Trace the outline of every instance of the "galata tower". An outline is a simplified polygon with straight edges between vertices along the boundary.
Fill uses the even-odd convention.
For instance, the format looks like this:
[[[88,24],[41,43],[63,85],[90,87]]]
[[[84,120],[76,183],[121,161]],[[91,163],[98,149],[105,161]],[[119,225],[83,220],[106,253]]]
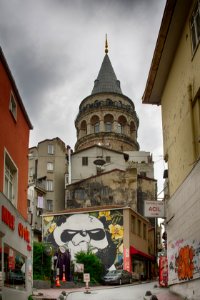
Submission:
[[[97,78],[94,82],[94,86],[91,95],[87,96],[80,104],[78,114],[75,121],[75,125],[77,133],[77,141],[75,145],[75,152],[94,145],[98,145],[118,151],[139,151],[139,145],[137,141],[137,133],[139,124],[139,120],[136,113],[133,101],[122,93],[120,82],[117,78],[108,55],[108,43],[106,38],[105,47],[105,55]]]

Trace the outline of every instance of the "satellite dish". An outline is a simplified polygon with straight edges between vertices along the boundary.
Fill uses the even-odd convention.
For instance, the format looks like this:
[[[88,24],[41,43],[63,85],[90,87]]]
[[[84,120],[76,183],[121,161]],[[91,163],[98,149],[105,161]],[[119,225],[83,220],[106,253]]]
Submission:
[[[99,156],[95,159],[97,160],[94,160],[93,164],[94,162],[94,164],[99,166],[103,166],[106,162],[101,156]]]

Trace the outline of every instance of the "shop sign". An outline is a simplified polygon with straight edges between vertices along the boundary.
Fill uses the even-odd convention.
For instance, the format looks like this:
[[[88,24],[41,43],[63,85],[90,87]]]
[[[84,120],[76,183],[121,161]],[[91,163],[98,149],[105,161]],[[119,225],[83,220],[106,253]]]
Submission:
[[[6,224],[10,229],[14,231],[15,227],[15,217],[6,207],[2,205],[2,222]],[[31,251],[32,249],[31,245],[29,244],[30,242],[30,232],[27,227],[25,227],[20,221],[18,224],[18,234],[20,238],[22,238],[28,243],[27,248],[28,251]]]
[[[28,251],[31,251],[32,249],[31,245],[29,244],[30,242],[30,231],[26,228],[28,227],[24,227],[22,223],[19,223],[18,226],[18,235],[28,243],[27,248]]]
[[[156,218],[163,218],[165,217],[164,210],[164,201],[150,201],[146,200],[145,202],[144,200],[144,215],[145,217]]]
[[[15,219],[14,215],[11,214],[7,208],[2,205],[2,222],[3,222],[12,230],[16,229],[15,228]]]
[[[131,271],[131,261],[130,252],[128,248],[124,248],[124,269],[128,271]]]
[[[9,252],[8,261],[9,269],[13,270],[14,268],[15,270],[15,263],[14,252],[10,247]]]
[[[84,273],[84,279],[83,277],[84,281],[85,282],[90,282],[90,273]]]
[[[28,244],[30,241],[30,233],[27,228],[28,227],[24,227],[21,222],[20,224],[19,222],[18,227],[18,233],[21,238],[23,238]]]

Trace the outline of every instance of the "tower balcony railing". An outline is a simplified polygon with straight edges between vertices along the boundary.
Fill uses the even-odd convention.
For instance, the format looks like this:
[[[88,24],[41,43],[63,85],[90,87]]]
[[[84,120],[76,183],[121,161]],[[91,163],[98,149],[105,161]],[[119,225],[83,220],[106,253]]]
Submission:
[[[130,114],[134,115],[138,126],[139,124],[139,119],[134,108],[134,105],[132,106],[128,104],[127,105],[122,103],[118,101],[113,101],[109,99],[105,100],[100,100],[102,101],[96,100],[95,102],[88,104],[87,104],[79,109],[79,112],[76,117],[76,121],[78,121],[78,120],[81,115],[82,114],[89,111],[90,110],[96,110],[99,108],[113,108],[119,110],[123,110],[129,113]]]

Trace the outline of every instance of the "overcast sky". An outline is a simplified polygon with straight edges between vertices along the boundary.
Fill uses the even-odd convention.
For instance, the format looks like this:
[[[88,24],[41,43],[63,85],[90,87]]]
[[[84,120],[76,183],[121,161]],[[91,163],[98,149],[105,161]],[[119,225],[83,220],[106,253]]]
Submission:
[[[108,34],[109,56],[116,75],[121,84],[122,93],[133,100],[140,122],[138,134],[138,141],[140,145],[140,150],[152,152],[155,163],[155,176],[159,181],[159,192],[162,188],[162,178],[164,165],[163,160],[161,120],[161,112],[160,107],[142,104],[142,98],[165,5],[166,0],[0,0],[0,44],[12,73],[30,119],[34,127],[30,134],[30,147],[35,146],[44,139],[58,137],[73,148],[76,141],[76,133],[74,123],[79,107],[80,102],[86,97],[90,95],[104,57],[105,34]]]

